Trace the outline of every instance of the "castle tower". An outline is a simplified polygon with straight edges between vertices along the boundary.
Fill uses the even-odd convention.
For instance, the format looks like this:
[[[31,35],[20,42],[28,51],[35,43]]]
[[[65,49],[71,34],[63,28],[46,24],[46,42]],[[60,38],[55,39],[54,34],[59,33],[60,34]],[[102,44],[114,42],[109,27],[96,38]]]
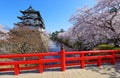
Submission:
[[[27,9],[22,11],[19,11],[24,15],[22,16],[18,16],[18,18],[22,21],[20,22],[14,23],[15,26],[23,28],[37,29],[44,30],[45,28],[45,26],[42,18],[39,12],[39,11],[34,10],[31,6]]]

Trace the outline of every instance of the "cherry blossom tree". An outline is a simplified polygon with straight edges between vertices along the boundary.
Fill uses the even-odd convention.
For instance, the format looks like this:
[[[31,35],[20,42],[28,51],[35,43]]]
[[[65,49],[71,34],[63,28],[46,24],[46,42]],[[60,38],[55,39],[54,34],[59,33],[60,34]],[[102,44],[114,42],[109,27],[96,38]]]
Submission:
[[[97,4],[93,7],[91,8],[87,8],[85,7],[77,10],[74,15],[72,15],[71,19],[70,17],[70,22],[73,23],[73,27],[71,27],[71,29],[64,33],[64,36],[66,36],[70,38],[72,42],[73,41],[74,42],[78,40],[81,40],[83,45],[88,49],[91,49],[97,45],[101,44],[102,43],[109,43],[114,45],[115,46],[119,46],[120,42],[120,19],[119,21],[120,17],[120,5],[119,7],[120,0],[97,0]],[[70,32],[72,33],[69,33]]]

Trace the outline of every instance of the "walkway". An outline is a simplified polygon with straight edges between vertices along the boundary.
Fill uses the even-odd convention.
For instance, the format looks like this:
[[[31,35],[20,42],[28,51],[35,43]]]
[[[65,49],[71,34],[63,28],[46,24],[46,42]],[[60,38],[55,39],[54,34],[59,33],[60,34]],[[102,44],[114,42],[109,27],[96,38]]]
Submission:
[[[120,63],[115,64],[117,65],[102,65],[102,66],[98,68],[97,66],[89,66],[84,68],[86,69],[81,69],[78,67],[67,68],[66,71],[63,72],[59,71],[56,69],[53,70],[52,68],[52,70],[50,69],[45,70],[44,72],[40,74],[40,73],[34,71],[30,71],[28,72],[22,71],[22,73],[21,73],[17,76],[13,75],[13,71],[11,74],[11,72],[5,73],[7,72],[3,73],[0,73],[0,78],[120,78]]]

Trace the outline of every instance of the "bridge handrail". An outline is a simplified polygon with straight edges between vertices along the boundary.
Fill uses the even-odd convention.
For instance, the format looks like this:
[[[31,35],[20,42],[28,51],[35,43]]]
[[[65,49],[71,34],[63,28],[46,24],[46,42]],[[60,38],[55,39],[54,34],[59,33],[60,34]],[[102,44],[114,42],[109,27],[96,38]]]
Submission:
[[[14,74],[17,75],[19,74],[20,70],[38,69],[41,74],[43,71],[43,69],[48,68],[56,67],[60,67],[62,71],[65,71],[66,70],[66,66],[71,66],[78,65],[82,67],[80,68],[84,68],[85,66],[85,64],[97,64],[97,66],[101,66],[103,62],[104,63],[108,63],[108,62],[112,64],[114,64],[119,61],[120,55],[120,50],[99,50],[83,51],[71,51],[67,52],[63,49],[62,48],[60,52],[50,52],[44,53],[28,54],[12,54],[0,55],[0,58],[18,58],[27,57],[25,58],[32,57],[37,57],[37,59],[21,60],[5,61],[0,61],[0,66],[11,65],[15,66],[13,67],[15,68],[0,68],[0,72],[5,71],[7,71],[14,70]],[[28,67],[20,67],[21,64],[38,64],[38,66]],[[46,56],[59,56],[59,58],[48,58],[50,59],[44,58]],[[53,64],[48,64],[48,65],[45,63],[51,63],[54,62],[58,62],[56,63],[52,65]],[[77,62],[74,63],[74,61],[75,61]],[[72,61],[73,61],[73,62],[69,62]]]

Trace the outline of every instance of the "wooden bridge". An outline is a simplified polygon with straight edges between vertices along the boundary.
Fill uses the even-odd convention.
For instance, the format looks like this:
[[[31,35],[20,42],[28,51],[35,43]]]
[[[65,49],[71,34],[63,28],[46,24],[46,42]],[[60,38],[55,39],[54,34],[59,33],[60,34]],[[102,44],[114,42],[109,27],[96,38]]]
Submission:
[[[36,54],[20,54],[4,55],[0,55],[0,58],[11,58],[15,60],[11,61],[0,61],[0,75],[2,76],[7,75],[9,70],[9,72],[14,71],[14,74],[17,75],[21,72],[25,72],[27,70],[37,72],[35,71],[39,71],[36,73],[32,73],[39,75],[39,78],[58,78],[56,77],[63,78],[78,78],[82,76],[84,77],[81,78],[86,78],[85,76],[87,76],[87,78],[93,78],[91,73],[94,68],[95,70],[93,71],[101,71],[101,69],[105,69],[104,66],[105,65],[101,66],[102,64],[106,64],[110,66],[112,66],[108,64],[111,64],[115,66],[114,64],[117,63],[119,63],[120,59],[120,51],[118,50],[102,50],[84,51],[79,51],[65,52],[65,50],[63,49],[59,52],[55,52]],[[13,66],[13,68],[4,68],[4,66]],[[102,78],[100,75],[102,73],[98,73],[99,76],[94,78]],[[48,58],[46,57],[57,56],[57,58]],[[54,71],[45,71],[48,70],[55,70],[53,69],[58,69]],[[26,58],[26,60],[21,60],[21,58]],[[21,66],[23,65],[28,65],[30,66]],[[93,68],[90,71],[91,66]],[[103,77],[104,78],[108,78],[107,77]],[[30,65],[32,64],[34,64],[35,65]],[[94,74],[93,76],[95,76],[95,74],[93,73]],[[95,67],[98,66],[98,68]],[[60,71],[58,71],[58,70],[62,70]],[[37,73],[40,72],[40,74]],[[21,75],[24,73],[20,74]],[[3,78],[5,77],[1,77]],[[26,76],[25,78],[27,78]],[[19,59],[16,59],[17,58]],[[114,71],[114,68],[113,69]],[[59,77],[60,76],[62,77]],[[90,76],[92,77],[89,77]]]

